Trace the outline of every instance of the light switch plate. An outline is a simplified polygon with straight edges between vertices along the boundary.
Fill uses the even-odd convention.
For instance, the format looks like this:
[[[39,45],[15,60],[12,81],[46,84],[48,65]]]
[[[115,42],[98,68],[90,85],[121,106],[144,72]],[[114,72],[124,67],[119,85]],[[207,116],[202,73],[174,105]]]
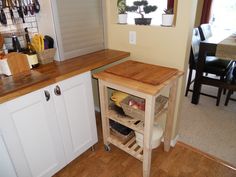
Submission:
[[[129,31],[129,43],[133,45],[136,45],[136,31]]]

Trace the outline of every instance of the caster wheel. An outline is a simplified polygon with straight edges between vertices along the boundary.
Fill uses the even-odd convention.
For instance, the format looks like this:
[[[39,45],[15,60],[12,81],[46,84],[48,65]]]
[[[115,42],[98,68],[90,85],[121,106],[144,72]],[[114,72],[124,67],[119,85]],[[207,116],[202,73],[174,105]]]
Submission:
[[[105,151],[110,152],[111,150],[110,146],[108,145],[104,145],[104,147]]]
[[[91,151],[94,152],[95,150],[95,146],[94,144],[91,148]]]

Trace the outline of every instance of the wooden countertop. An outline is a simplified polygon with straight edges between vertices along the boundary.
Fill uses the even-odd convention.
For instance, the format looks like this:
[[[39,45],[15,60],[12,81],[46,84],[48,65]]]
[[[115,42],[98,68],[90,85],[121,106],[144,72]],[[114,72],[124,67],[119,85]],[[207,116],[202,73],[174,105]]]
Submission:
[[[103,50],[89,54],[70,59],[65,61],[59,62],[54,62],[49,64],[43,65],[27,73],[23,73],[19,75],[4,78],[0,80],[0,103],[2,103],[18,97],[31,92],[58,82],[79,74],[95,69],[125,58],[130,56],[130,53],[121,51],[107,49]]]
[[[101,72],[93,74],[94,77],[110,83],[116,84],[139,92],[146,93],[151,95],[155,95],[164,87],[171,84],[173,82],[178,78],[182,76],[183,72],[173,68],[164,67],[156,65],[152,65],[135,61],[129,60],[127,61],[122,63],[118,65],[116,65]]]

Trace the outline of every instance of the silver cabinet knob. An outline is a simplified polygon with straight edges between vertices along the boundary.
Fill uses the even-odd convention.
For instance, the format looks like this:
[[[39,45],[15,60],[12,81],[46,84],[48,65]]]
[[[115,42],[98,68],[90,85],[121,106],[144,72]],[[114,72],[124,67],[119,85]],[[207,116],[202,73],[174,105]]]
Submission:
[[[57,85],[54,90],[55,95],[60,96],[61,94],[61,90],[59,86]]]
[[[44,92],[46,100],[47,101],[51,100],[50,99],[50,95],[49,91],[45,90]]]

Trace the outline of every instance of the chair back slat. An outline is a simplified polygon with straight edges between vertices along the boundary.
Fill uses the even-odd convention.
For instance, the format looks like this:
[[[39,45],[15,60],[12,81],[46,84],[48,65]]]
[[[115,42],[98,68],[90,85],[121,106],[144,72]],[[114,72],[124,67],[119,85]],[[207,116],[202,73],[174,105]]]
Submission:
[[[201,40],[198,28],[194,28],[193,30],[192,39],[191,48],[189,62],[191,68],[196,68],[196,64],[198,59],[199,49]]]

